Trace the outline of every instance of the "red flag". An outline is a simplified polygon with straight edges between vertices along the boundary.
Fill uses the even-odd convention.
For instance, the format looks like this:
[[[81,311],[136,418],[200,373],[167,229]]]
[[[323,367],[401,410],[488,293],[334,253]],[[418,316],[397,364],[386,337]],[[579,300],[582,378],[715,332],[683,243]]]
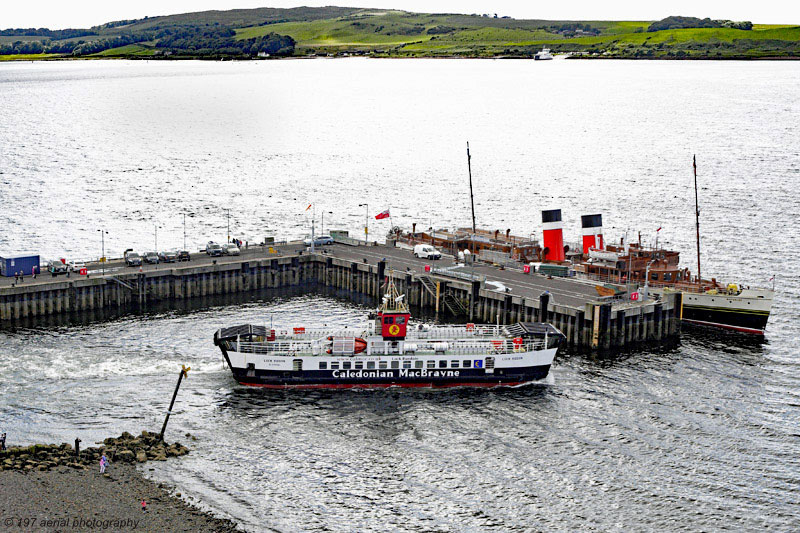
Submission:
[[[376,217],[374,218],[378,220],[388,218],[390,217],[390,213],[389,209],[388,209],[384,211],[375,216]]]
[[[660,227],[655,231],[660,232],[662,228],[662,227]]]
[[[307,211],[311,208],[313,204],[309,204],[305,211]]]

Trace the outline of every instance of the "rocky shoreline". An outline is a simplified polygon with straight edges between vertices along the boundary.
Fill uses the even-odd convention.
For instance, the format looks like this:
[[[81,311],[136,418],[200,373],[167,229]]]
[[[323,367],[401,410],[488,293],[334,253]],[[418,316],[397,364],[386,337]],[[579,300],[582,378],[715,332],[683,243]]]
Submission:
[[[161,461],[189,453],[189,448],[179,443],[165,444],[156,433],[145,432],[136,437],[126,432],[119,437],[105,439],[101,446],[82,448],[77,456],[71,444],[36,445],[25,447],[13,447],[0,452],[0,529],[6,531],[87,531],[96,529],[119,531],[212,531],[227,532],[240,531],[234,522],[216,517],[191,506],[167,486],[145,479],[136,465],[150,460]],[[105,473],[100,473],[99,460],[104,453],[110,463]],[[141,509],[143,499],[146,503],[146,512]]]

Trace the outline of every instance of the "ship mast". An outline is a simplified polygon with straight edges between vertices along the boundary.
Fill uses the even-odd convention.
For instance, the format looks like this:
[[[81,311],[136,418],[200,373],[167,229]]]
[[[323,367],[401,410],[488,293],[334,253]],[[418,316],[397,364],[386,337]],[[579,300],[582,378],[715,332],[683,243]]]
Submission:
[[[470,194],[471,203],[472,221],[473,237],[476,232],[476,227],[474,205],[474,201],[472,181],[471,170],[471,158],[469,150],[469,144],[467,141],[467,157],[469,178]]]
[[[698,189],[697,182],[697,175],[696,154],[693,157],[694,185],[695,189],[696,211],[696,234],[697,256],[697,271],[698,285],[702,283],[701,270],[700,247],[700,234],[699,211]]]

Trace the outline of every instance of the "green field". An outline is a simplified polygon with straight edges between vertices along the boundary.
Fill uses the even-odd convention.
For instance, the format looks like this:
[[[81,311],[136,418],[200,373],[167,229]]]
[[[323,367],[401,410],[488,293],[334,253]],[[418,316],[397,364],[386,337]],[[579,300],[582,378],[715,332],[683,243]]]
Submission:
[[[475,15],[414,13],[404,11],[337,7],[311,8],[303,7],[289,9],[267,8],[199,12],[110,23],[92,28],[97,34],[68,40],[106,43],[103,51],[92,50],[84,57],[145,57],[163,53],[163,46],[157,50],[158,32],[184,28],[229,28],[235,31],[235,39],[228,42],[250,47],[245,41],[273,33],[290,36],[295,40],[294,55],[337,55],[347,53],[381,56],[414,57],[458,56],[475,57],[530,57],[543,47],[549,47],[557,53],[571,53],[579,57],[642,58],[725,58],[800,57],[800,25],[757,24],[750,30],[723,28],[700,28],[676,29],[648,32],[651,21],[569,21],[523,20]],[[46,45],[47,38],[4,35],[0,37],[0,47],[20,41],[40,41]],[[196,48],[184,49],[177,55],[188,58]],[[20,52],[33,50],[19,47],[10,57],[23,58]],[[54,55],[28,54],[32,58],[46,58]],[[120,42],[135,43],[119,46]]]
[[[25,61],[38,60],[60,58],[64,56],[57,54],[15,54],[13,55],[0,55],[0,61]]]

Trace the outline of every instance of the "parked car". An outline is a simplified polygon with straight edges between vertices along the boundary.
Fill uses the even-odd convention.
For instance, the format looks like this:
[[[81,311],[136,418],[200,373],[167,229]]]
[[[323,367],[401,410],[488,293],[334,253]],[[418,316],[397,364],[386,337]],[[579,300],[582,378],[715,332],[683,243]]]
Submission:
[[[176,262],[178,256],[177,252],[173,251],[163,251],[158,253],[159,262],[169,263]]]
[[[68,266],[59,260],[53,260],[48,262],[47,269],[51,274],[54,277],[60,274],[68,274],[69,270]]]
[[[146,252],[144,256],[144,261],[149,264],[158,264],[159,262],[159,255],[155,252]]]
[[[87,268],[86,264],[82,261],[71,261],[67,263],[68,268],[70,272],[80,272],[81,269],[83,269]]]
[[[240,255],[240,249],[234,244],[224,244],[226,245],[222,245],[222,253],[225,255],[229,255],[236,256]]]
[[[335,243],[332,237],[328,235],[322,235],[314,237],[314,245],[316,246],[327,245],[331,245]],[[311,245],[311,237],[306,237],[303,242],[307,246]]]
[[[434,246],[425,244],[419,244],[414,246],[414,256],[418,258],[431,259],[436,260],[441,259],[442,255]]]
[[[223,252],[222,248],[219,244],[212,242],[214,241],[209,241],[206,246],[205,252],[206,250],[207,255],[214,256],[221,256]]]
[[[133,267],[142,265],[142,259],[140,255],[136,252],[130,251],[131,252],[126,252],[124,257],[126,265]]]
[[[187,262],[191,260],[190,253],[190,252],[186,250],[182,250],[177,253],[177,261],[180,262],[187,261]]]

